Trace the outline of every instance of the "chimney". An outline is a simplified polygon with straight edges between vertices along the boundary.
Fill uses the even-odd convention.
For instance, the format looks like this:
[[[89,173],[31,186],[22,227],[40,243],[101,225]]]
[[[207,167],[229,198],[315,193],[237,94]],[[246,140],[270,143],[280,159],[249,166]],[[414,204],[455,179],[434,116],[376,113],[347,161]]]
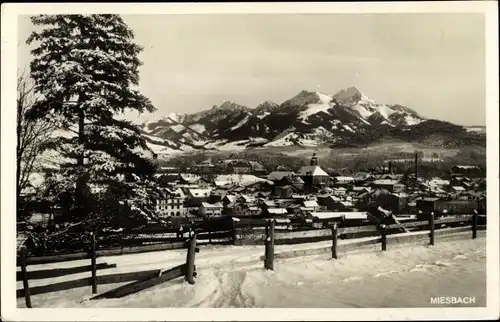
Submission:
[[[388,169],[389,174],[392,174],[392,161],[390,161],[389,160]]]

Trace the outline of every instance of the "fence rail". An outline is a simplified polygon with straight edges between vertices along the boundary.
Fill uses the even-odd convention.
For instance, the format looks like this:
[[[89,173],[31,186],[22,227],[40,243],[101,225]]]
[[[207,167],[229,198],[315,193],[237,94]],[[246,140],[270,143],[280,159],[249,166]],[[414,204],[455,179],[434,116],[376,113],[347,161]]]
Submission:
[[[463,216],[456,218],[442,218],[434,221],[434,214],[431,213],[428,221],[409,222],[391,225],[369,226],[341,228],[337,228],[336,224],[329,230],[326,229],[313,231],[314,236],[308,232],[300,232],[286,233],[274,232],[274,223],[268,223],[266,227],[266,234],[263,239],[266,249],[264,256],[260,256],[263,261],[265,269],[273,269],[273,260],[276,258],[285,258],[318,254],[331,252],[333,258],[337,258],[338,250],[344,250],[356,248],[372,244],[381,243],[381,250],[386,251],[388,242],[397,242],[397,243],[414,239],[429,238],[430,245],[434,245],[435,241],[435,236],[443,236],[455,233],[468,231],[472,231],[472,238],[476,238],[478,230],[486,229],[486,225],[478,225],[478,214]],[[332,240],[332,246],[283,252],[279,253],[274,253],[274,246],[281,244],[292,244],[302,242],[307,242],[315,238],[319,241],[324,240]],[[371,239],[354,242],[339,244],[337,238],[342,235],[355,233],[366,232],[370,233],[374,232],[376,236]],[[421,227],[428,227],[430,231],[426,231],[411,233],[406,232],[402,234],[388,234],[388,231],[400,229],[407,231],[408,228],[418,228]],[[455,224],[468,225],[456,228],[440,229],[443,224]],[[436,225],[439,225],[436,232]]]
[[[97,285],[132,282],[121,287],[105,293],[94,296],[94,299],[106,297],[121,297],[178,277],[184,276],[188,283],[193,283],[197,273],[195,269],[194,258],[198,250],[197,241],[226,238],[237,244],[250,244],[265,245],[265,254],[260,258],[264,261],[266,269],[274,269],[273,262],[275,258],[286,258],[331,252],[332,258],[338,258],[338,252],[370,245],[382,243],[382,250],[386,250],[387,244],[398,243],[405,240],[429,238],[430,244],[434,244],[434,236],[440,236],[439,240],[453,233],[472,231],[472,238],[476,238],[478,230],[483,230],[487,226],[478,224],[478,214],[456,217],[435,219],[432,214],[427,221],[405,222],[400,224],[382,225],[367,225],[355,227],[340,227],[335,223],[327,229],[304,229],[290,231],[277,224],[273,219],[257,220],[257,223],[265,225],[250,228],[246,226],[250,221],[244,222],[244,228],[239,224],[232,223],[233,228],[216,231],[212,228],[205,232],[201,228],[189,230],[189,242],[181,242],[103,249],[98,248],[100,239],[92,234],[90,251],[70,254],[61,254],[39,257],[27,257],[23,247],[17,264],[22,268],[17,274],[16,279],[23,282],[23,289],[16,290],[17,297],[25,297],[26,307],[31,307],[31,295],[60,291],[79,287],[92,286],[92,293],[97,294]],[[112,268],[116,268],[116,264],[96,263],[97,257],[148,252],[168,249],[187,249],[186,264],[168,269],[159,269],[143,271],[98,275],[97,272]],[[28,271],[26,266],[75,260],[90,259],[90,265],[67,268],[60,268],[32,271]],[[43,279],[75,274],[90,271],[93,276],[29,288],[29,280]],[[275,245],[310,243],[330,240],[333,246],[297,250],[275,253]],[[408,234],[394,234],[402,229],[417,229],[428,228],[431,230]],[[357,241],[339,241],[339,239],[348,239],[361,234],[368,235],[369,239]],[[461,226],[457,228],[441,229],[442,225]]]
[[[96,263],[97,255],[104,256],[114,253],[109,250],[96,251],[96,243],[95,234],[90,234],[91,246],[90,253],[71,254],[52,256],[50,259],[46,258],[27,258],[25,247],[21,248],[18,265],[21,266],[21,271],[17,273],[16,279],[23,282],[23,289],[16,289],[16,296],[19,298],[25,297],[26,307],[31,308],[31,296],[41,294],[60,291],[87,286],[91,286],[93,295],[97,293],[97,286],[103,284],[112,284],[133,281],[133,283],[122,286],[118,288],[96,296],[93,298],[114,297],[119,297],[134,293],[153,286],[179,277],[184,276],[190,284],[194,284],[194,278],[196,277],[195,262],[195,253],[200,252],[196,245],[196,234],[192,234],[187,243],[182,243],[182,248],[187,248],[187,256],[186,263],[179,266],[168,269],[158,269],[135,272],[119,273],[103,275],[97,275],[97,271],[105,269],[116,268],[117,264]],[[67,268],[59,268],[31,271],[27,271],[28,264],[38,264],[59,262],[69,260],[79,260],[81,259],[90,259],[92,264]],[[90,272],[91,276],[39,286],[29,287],[29,280],[37,280],[64,276],[76,274],[85,272]],[[152,251],[149,247],[148,251]]]

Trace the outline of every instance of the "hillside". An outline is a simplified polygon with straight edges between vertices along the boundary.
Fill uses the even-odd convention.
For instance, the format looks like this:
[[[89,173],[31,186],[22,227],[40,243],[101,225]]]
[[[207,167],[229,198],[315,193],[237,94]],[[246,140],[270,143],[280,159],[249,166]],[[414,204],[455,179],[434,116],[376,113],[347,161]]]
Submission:
[[[425,118],[410,108],[400,105],[379,104],[365,95],[355,87],[350,87],[332,95],[304,90],[280,104],[267,101],[254,108],[250,108],[228,101],[204,111],[192,114],[179,114],[175,113],[142,124],[142,129],[155,152],[161,155],[196,150],[242,150],[254,147],[283,147],[287,146],[308,147],[362,147],[384,140],[395,140],[407,142],[420,143],[447,148],[455,148],[463,146],[485,146],[485,127],[465,127],[443,121]]]

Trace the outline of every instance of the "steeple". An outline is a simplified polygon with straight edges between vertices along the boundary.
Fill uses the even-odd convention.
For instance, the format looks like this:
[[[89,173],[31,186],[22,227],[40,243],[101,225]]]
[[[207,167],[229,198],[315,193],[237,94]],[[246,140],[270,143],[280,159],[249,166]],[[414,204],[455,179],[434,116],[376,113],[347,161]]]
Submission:
[[[313,152],[313,155],[311,159],[310,164],[312,166],[317,166],[318,164],[318,159],[315,152],[314,154]]]

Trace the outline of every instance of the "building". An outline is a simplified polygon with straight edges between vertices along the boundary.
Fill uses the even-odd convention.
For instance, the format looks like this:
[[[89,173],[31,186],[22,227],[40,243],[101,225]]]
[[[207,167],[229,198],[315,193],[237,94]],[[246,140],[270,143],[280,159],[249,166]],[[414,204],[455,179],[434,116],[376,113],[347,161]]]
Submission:
[[[362,183],[374,177],[373,176],[370,172],[359,171],[361,172],[357,172],[353,175],[354,181],[354,182],[358,183]]]
[[[217,217],[221,216],[222,215],[223,205],[220,203],[211,204],[207,202],[202,202],[200,207],[199,210],[200,215],[206,218]]]
[[[346,212],[344,213],[343,214],[343,221],[344,225],[350,226],[361,225],[370,222],[370,220],[367,212]]]
[[[330,177],[322,168],[318,166],[318,159],[315,153],[310,161],[310,165],[301,167],[298,173],[302,180],[304,181],[305,185],[324,185],[330,183]]]
[[[242,194],[238,199],[239,202],[245,204],[252,204],[256,202],[256,201],[255,197]]]
[[[393,213],[397,214],[405,212],[408,206],[408,200],[409,196],[404,193],[395,194],[397,193],[392,193],[384,189],[380,189],[373,192],[371,199],[376,206],[381,207],[390,211]]]
[[[211,194],[212,189],[188,189],[187,191],[188,196],[192,197],[193,198],[198,198],[207,199]]]
[[[262,175],[267,174],[267,170],[265,168],[261,163],[254,161],[248,161],[251,168],[251,173],[255,175]]]
[[[266,213],[270,216],[272,217],[282,215],[280,216],[284,215],[288,214],[288,213],[287,209],[283,208],[267,208],[265,212]]]
[[[478,166],[466,165],[456,165],[452,167],[450,171],[452,176],[464,176],[476,178],[480,177],[484,177],[484,175],[481,170]]]
[[[320,198],[318,199],[318,203],[319,205],[324,207],[325,208],[329,211],[352,211],[353,207],[353,206],[352,202],[345,200],[335,196],[326,196],[328,197]]]
[[[336,176],[335,179],[335,184],[338,185],[343,185],[350,184],[354,182],[355,182],[355,178],[351,176]]]
[[[236,216],[257,216],[261,215],[262,211],[260,208],[254,205],[243,204],[239,204],[235,205],[233,209],[233,215]]]
[[[193,198],[188,196],[184,202],[184,214],[187,215],[197,215],[199,212],[199,207],[200,209],[202,203],[202,199],[198,198]]]
[[[197,164],[193,165],[192,170],[197,173],[202,174],[212,174],[216,172],[216,166],[212,163],[210,159],[209,159]]]
[[[224,207],[228,207],[229,205],[234,204],[237,200],[238,199],[237,196],[228,194],[227,194],[222,198],[221,202]]]
[[[184,202],[186,198],[183,192],[179,189],[173,190],[165,188],[162,191],[162,198],[156,200],[156,211],[165,216],[182,216],[185,214],[184,207]]]
[[[288,177],[292,177],[297,175],[293,172],[289,171],[272,171],[267,177],[268,180],[273,181],[281,181],[283,178]]]
[[[295,175],[294,176],[290,176],[284,177],[280,180],[279,181],[275,181],[275,185],[290,185],[298,190],[303,190],[304,188],[304,181],[299,177]]]
[[[372,187],[376,189],[385,189],[391,192],[395,192],[395,193],[403,191],[406,187],[405,185],[397,180],[391,179],[377,179],[379,180],[374,180],[371,184]]]
[[[290,185],[283,185],[285,186],[278,185],[280,186],[275,186],[273,190],[273,195],[277,198],[291,198],[294,192],[294,190],[292,186]]]
[[[302,206],[305,210],[310,211],[316,211],[320,210],[320,207],[317,201],[315,200],[303,200],[302,202]]]
[[[238,174],[250,174],[252,171],[251,165],[246,161],[240,160],[236,160],[238,161],[229,162],[228,167],[227,165],[227,170],[229,173]]]
[[[438,177],[435,177],[430,180],[429,179],[428,185],[432,187],[444,188],[450,185],[450,181],[448,180],[442,179]]]
[[[460,215],[467,214],[471,214],[480,207],[480,203],[476,200],[448,200],[437,198],[423,198],[418,200],[416,205],[419,212],[426,214],[433,212],[438,213],[453,214]]]
[[[337,187],[339,188],[334,188],[333,190],[333,194],[337,196],[343,196],[347,194],[347,189],[343,187]]]

